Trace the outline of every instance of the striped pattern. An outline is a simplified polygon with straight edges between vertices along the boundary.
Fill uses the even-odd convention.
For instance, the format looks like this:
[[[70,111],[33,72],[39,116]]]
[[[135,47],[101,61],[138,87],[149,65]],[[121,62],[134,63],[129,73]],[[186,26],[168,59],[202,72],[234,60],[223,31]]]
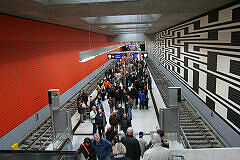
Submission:
[[[147,41],[146,50],[159,60],[163,66],[197,95],[201,100],[205,102],[210,109],[215,112],[236,131],[240,134],[240,4],[235,4],[235,5],[222,9],[213,11],[202,16],[172,27],[160,32],[156,33],[154,37],[154,41],[148,42]]]

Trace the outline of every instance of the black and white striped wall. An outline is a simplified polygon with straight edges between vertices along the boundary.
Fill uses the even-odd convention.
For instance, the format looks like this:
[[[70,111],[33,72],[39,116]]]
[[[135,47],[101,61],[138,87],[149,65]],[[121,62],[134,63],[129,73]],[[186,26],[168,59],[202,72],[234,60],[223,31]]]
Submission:
[[[148,41],[146,44],[146,49],[163,67],[197,96],[208,108],[212,112],[221,118],[236,134],[240,135],[240,3],[237,3],[228,5],[182,23],[162,31],[155,34],[154,41]]]

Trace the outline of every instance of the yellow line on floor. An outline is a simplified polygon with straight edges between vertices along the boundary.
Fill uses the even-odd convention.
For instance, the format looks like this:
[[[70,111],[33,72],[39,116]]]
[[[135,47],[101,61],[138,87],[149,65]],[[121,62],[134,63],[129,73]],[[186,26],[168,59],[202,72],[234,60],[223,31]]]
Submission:
[[[80,119],[80,117],[78,117],[76,123],[72,126],[72,130],[75,128]]]
[[[153,88],[152,90],[151,88],[153,95],[154,99],[159,113],[160,108],[155,95],[154,92]]]

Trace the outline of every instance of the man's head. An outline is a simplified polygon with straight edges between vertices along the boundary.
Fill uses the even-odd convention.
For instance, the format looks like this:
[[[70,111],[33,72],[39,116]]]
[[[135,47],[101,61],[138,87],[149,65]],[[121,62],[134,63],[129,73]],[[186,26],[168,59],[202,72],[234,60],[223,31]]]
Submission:
[[[102,109],[99,109],[99,113],[102,113]]]
[[[114,117],[117,113],[117,111],[115,109],[113,112]]]
[[[96,111],[96,107],[94,106],[93,105],[92,110]]]
[[[120,104],[119,103],[118,108],[121,108],[123,106]]]
[[[100,137],[98,133],[95,133],[94,136],[94,140],[99,143],[100,141]]]
[[[108,132],[112,131],[111,130],[111,126],[108,126],[107,129]]]
[[[160,143],[161,143],[161,138],[159,134],[157,133],[153,133],[152,138],[153,144]]]
[[[127,114],[123,114],[123,118],[127,118]]]
[[[127,131],[127,135],[133,135],[133,128],[132,127],[128,127]]]
[[[143,132],[141,130],[139,133],[139,138],[142,138],[143,136]]]
[[[130,96],[128,94],[127,98],[130,99]]]
[[[91,139],[87,137],[84,139],[84,143],[86,146],[90,146],[91,142]]]

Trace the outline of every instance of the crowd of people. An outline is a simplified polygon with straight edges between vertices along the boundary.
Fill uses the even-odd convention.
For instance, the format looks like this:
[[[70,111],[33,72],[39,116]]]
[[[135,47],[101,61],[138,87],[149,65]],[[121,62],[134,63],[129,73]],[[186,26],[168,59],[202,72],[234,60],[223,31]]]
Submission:
[[[81,154],[83,158],[90,160],[98,159],[99,160],[115,159],[124,160],[139,160],[141,156],[145,159],[149,159],[149,155],[147,154],[150,150],[154,151],[152,146],[156,143],[161,143],[161,147],[165,143],[163,135],[159,133],[154,136],[153,140],[148,143],[143,138],[143,132],[139,132],[139,138],[137,139],[133,137],[132,118],[132,109],[148,109],[148,91],[151,87],[151,78],[146,63],[142,60],[131,60],[125,61],[121,60],[116,63],[113,68],[106,70],[104,79],[96,85],[97,94],[94,98],[93,96],[88,97],[84,90],[80,92],[77,99],[78,111],[80,115],[80,120],[83,124],[85,119],[90,118],[92,124],[93,140],[87,137],[76,152]],[[104,108],[109,107],[110,113],[109,120],[107,121],[105,113]],[[103,106],[103,101],[108,101],[108,106]],[[124,134],[120,139],[119,133],[122,130]],[[107,122],[110,124],[105,132]],[[149,150],[145,152],[148,148]]]

